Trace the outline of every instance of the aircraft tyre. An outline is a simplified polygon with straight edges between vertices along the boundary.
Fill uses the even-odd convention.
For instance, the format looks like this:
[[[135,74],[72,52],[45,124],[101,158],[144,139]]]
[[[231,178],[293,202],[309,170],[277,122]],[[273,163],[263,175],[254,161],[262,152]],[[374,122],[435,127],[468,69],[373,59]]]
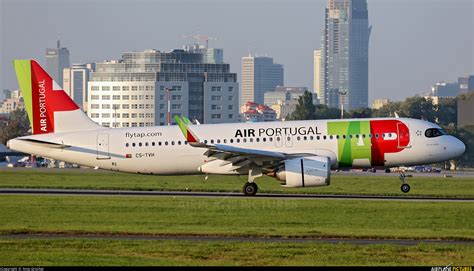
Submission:
[[[404,183],[404,184],[401,185],[401,191],[404,193],[408,193],[410,191],[410,187],[409,184]]]
[[[250,182],[248,182],[244,185],[243,190],[244,195],[249,196],[253,196],[257,193],[258,189],[258,187],[256,183]]]

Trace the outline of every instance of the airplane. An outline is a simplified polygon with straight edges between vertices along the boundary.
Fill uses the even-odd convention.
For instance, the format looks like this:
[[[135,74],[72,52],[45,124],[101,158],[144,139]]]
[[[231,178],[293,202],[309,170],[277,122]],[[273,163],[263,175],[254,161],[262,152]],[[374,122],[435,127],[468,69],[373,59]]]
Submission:
[[[214,174],[225,175],[247,175],[248,179],[243,188],[243,193],[251,197],[259,190],[255,180],[264,175],[273,176],[285,187],[322,187],[330,184],[331,169],[354,168],[387,168],[399,166],[411,166],[435,163],[456,158],[464,153],[465,145],[457,138],[448,134],[438,125],[422,120],[406,118],[375,118],[261,122],[245,123],[205,124],[194,125],[184,116],[174,116],[178,125],[166,126],[122,128],[102,127],[89,118],[42,68],[35,60],[14,60],[14,65],[32,130],[32,134],[13,139],[8,142],[8,147],[13,150],[94,168],[123,172],[156,175]],[[405,181],[405,175],[400,173],[401,191],[407,193],[411,188]]]

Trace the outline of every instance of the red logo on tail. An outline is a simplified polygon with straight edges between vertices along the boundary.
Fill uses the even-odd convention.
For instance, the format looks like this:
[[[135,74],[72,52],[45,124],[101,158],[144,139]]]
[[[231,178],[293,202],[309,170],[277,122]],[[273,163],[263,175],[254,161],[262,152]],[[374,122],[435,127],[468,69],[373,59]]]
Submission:
[[[53,80],[41,67],[37,62],[31,60],[32,90],[32,95],[33,127],[33,134],[42,134],[54,132],[54,112],[69,111],[80,109],[63,90],[53,90]]]

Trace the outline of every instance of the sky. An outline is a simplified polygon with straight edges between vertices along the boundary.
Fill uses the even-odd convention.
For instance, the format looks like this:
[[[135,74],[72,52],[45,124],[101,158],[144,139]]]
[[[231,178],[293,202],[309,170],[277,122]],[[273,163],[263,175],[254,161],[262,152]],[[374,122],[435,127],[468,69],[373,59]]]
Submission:
[[[11,61],[18,58],[35,59],[45,65],[45,47],[55,47],[59,35],[62,46],[69,48],[72,63],[100,62],[107,59],[120,59],[123,52],[150,49],[169,51],[194,41],[183,36],[201,34],[217,38],[209,42],[210,47],[224,48],[224,61],[230,64],[231,71],[237,73],[239,82],[241,77],[241,57],[250,54],[273,57],[276,62],[284,65],[286,86],[305,86],[312,89],[313,71],[313,50],[319,49],[319,42],[324,23],[325,0],[105,0],[0,0],[0,89],[18,89]],[[474,73],[474,0],[368,0],[369,24],[373,26],[369,48],[369,100],[385,97],[398,100],[428,91],[433,84],[439,81],[454,82],[458,77]]]

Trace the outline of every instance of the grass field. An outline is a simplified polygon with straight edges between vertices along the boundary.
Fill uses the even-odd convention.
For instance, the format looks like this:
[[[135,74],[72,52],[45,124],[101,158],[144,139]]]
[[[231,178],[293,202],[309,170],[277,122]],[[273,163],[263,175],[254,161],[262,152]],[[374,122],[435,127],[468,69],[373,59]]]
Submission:
[[[106,233],[176,235],[243,236],[324,237],[387,238],[418,238],[468,240],[474,240],[474,218],[473,214],[474,203],[450,202],[412,202],[390,201],[269,199],[257,198],[250,199],[234,198],[145,197],[131,196],[44,196],[22,195],[2,195],[0,199],[1,210],[0,215],[0,233]]]
[[[415,246],[383,245],[370,245],[330,244],[311,242],[306,243],[232,242],[155,241],[86,240],[80,239],[54,240],[36,239],[30,240],[8,239],[0,239],[0,263],[5,266],[10,266],[91,265],[147,266],[154,265],[345,265],[404,265],[445,266],[449,264],[458,265],[473,265],[472,257],[474,250],[472,246],[461,246],[422,244]]]
[[[181,197],[124,196],[21,195],[0,195],[0,235],[23,233],[55,233],[70,234],[73,238],[63,239],[30,238],[26,239],[0,238],[0,265],[198,265],[444,265],[473,265],[474,245],[449,245],[425,243],[416,246],[331,244],[316,242],[272,242],[111,240],[106,238],[90,239],[79,238],[73,234],[161,235],[286,237],[315,238],[331,237],[346,238],[474,240],[474,202],[446,202],[288,199],[254,198],[203,198]],[[81,189],[183,190],[200,191],[239,191],[245,181],[244,177],[212,176],[205,182],[203,176],[162,177],[93,171],[70,170],[49,172],[48,171],[0,171],[0,187],[29,187]],[[400,195],[399,181],[393,177],[369,176],[335,176],[330,187],[307,189],[283,189],[274,179],[264,178],[257,180],[262,192],[299,193]],[[409,179],[412,189],[409,195],[422,195],[460,197],[473,197],[474,180],[467,178],[432,179],[426,178]]]
[[[184,176],[155,176],[108,172],[104,171],[88,171],[73,169],[51,172],[40,170],[24,171],[13,171],[4,168],[0,173],[0,187],[47,188],[88,189],[119,189],[142,190],[209,191],[231,191],[240,192],[242,187],[246,180],[246,176],[210,176],[208,180],[204,180],[204,175]],[[261,193],[305,193],[338,194],[391,195],[457,197],[474,197],[474,178],[442,178],[416,177],[407,179],[412,188],[409,194],[405,194],[400,191],[400,182],[396,176],[375,176],[369,173],[353,176],[333,175],[330,186],[326,187],[292,189],[281,187],[275,179],[268,177],[256,179]]]

